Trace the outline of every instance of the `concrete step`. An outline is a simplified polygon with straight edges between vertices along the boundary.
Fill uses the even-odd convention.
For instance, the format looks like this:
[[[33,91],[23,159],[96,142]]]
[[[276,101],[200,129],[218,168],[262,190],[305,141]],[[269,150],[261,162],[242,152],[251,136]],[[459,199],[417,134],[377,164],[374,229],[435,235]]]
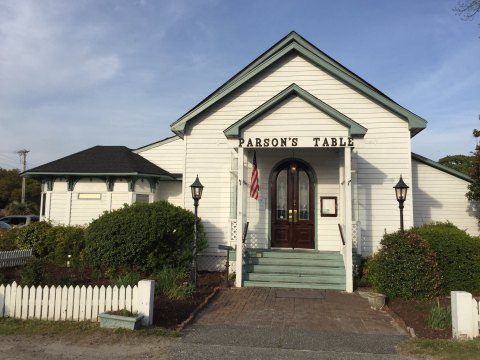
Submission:
[[[304,266],[300,267],[295,265],[292,266],[288,265],[279,265],[247,264],[244,268],[246,273],[262,273],[285,274],[310,275],[338,275],[345,276],[345,271],[344,266],[331,267],[315,266]]]
[[[324,260],[342,260],[342,256],[337,252],[318,252],[301,250],[295,251],[272,250],[270,251],[248,250],[246,254],[248,257],[255,258],[270,258],[293,259],[301,259]]]
[[[342,258],[336,259],[321,259],[286,258],[256,257],[252,257],[248,256],[246,259],[246,264],[250,264],[254,265],[258,264],[267,265],[274,265],[297,266],[334,267],[345,267]]]
[[[279,274],[257,273],[247,273],[244,280],[247,281],[276,282],[274,283],[282,282],[291,283],[314,284],[332,284],[345,285],[345,275],[316,275],[294,274]]]
[[[346,290],[345,284],[318,283],[312,284],[299,283],[293,282],[273,282],[253,281],[247,280],[249,281],[244,281],[244,286],[249,287],[261,287],[284,288],[298,288],[319,289]]]

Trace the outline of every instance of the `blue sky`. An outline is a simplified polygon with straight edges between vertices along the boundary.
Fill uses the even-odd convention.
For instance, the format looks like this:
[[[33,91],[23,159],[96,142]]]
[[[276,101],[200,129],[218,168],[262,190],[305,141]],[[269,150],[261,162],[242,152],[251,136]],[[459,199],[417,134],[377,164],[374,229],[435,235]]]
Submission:
[[[472,22],[462,21],[452,12],[458,0],[392,1],[321,1],[139,0],[80,0],[74,1],[0,0],[0,168],[20,167],[16,150],[29,148],[28,167],[36,166],[96,145],[124,145],[134,149],[172,135],[168,126],[272,45],[293,30],[402,105],[429,121],[428,128],[413,139],[413,151],[436,160],[448,154],[468,154],[476,144],[471,134],[474,127],[480,128],[480,38],[479,17]]]

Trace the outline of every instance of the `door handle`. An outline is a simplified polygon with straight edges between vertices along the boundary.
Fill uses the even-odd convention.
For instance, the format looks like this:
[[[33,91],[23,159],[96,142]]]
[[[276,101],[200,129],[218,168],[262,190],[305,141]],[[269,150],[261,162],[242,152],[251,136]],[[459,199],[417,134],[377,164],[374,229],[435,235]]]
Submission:
[[[294,217],[293,223],[294,221],[295,223],[298,222],[298,213],[296,208],[294,211],[293,209],[294,214],[293,218]]]
[[[293,222],[293,216],[292,211],[293,210],[289,209],[288,214],[288,220],[289,222]]]

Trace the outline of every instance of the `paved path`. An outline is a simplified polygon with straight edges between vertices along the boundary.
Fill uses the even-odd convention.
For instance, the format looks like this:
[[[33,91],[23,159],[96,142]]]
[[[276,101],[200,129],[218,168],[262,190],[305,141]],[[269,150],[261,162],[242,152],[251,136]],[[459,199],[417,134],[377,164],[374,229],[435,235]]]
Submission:
[[[396,325],[392,318],[386,312],[370,310],[366,300],[355,294],[348,294],[333,291],[255,288],[222,290],[213,302],[199,316],[193,324],[185,329],[183,338],[171,348],[169,358],[177,359],[304,359],[404,359],[396,354],[395,346],[407,338],[405,331]]]

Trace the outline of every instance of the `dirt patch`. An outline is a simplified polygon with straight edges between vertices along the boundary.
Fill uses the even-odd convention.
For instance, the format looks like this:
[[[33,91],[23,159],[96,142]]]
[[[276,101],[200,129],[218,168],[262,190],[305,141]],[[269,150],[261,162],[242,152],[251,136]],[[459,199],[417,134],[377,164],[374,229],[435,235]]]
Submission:
[[[392,300],[389,300],[387,304],[387,308],[403,320],[406,326],[414,329],[415,334],[418,338],[429,339],[450,339],[452,336],[452,331],[451,327],[442,330],[430,328],[428,324],[428,318],[432,307],[436,305],[436,301],[425,301],[407,300],[396,299]],[[440,304],[443,306],[450,306],[450,298],[445,297],[440,299]]]
[[[0,346],[4,355],[4,359],[76,359],[103,359],[107,360],[114,359],[166,359],[168,351],[176,339],[159,337],[152,341],[152,338],[137,338],[131,339],[127,336],[104,336],[99,338],[83,334],[82,336],[74,337],[64,337],[56,338],[45,336],[0,336]]]
[[[154,315],[154,325],[164,327],[170,329],[174,329],[190,317],[197,307],[201,305],[209,295],[213,293],[216,288],[223,285],[224,278],[224,274],[219,272],[199,272],[197,280],[198,284],[193,296],[182,300],[172,300],[160,295],[155,296]]]

